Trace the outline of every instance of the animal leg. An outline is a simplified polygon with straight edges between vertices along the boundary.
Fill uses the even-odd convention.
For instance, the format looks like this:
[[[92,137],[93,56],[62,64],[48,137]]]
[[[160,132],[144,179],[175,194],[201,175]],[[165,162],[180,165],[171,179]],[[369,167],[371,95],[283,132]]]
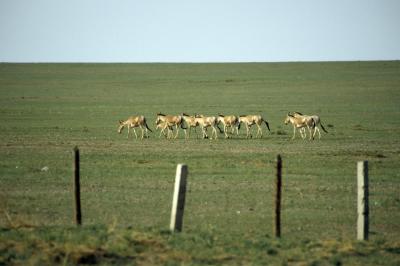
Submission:
[[[166,139],[168,136],[165,132],[166,128],[167,130],[167,134],[168,132],[167,125],[165,124],[163,128],[161,130],[159,136],[160,139],[162,134],[163,134]]]
[[[147,128],[143,129],[145,130],[145,138],[149,138],[148,132]]]
[[[164,136],[168,139],[170,138],[170,128],[167,123],[166,123],[162,130]],[[165,130],[167,130],[167,133],[165,133]]]
[[[144,137],[144,130],[142,126],[140,124],[141,134],[142,132],[141,139],[145,138]]]
[[[246,138],[249,138],[249,136],[252,137],[250,130],[250,126],[246,124],[247,135]]]
[[[172,139],[173,137],[173,128],[172,127],[168,127],[168,138]]]
[[[293,135],[292,140],[294,140],[296,132],[296,128],[297,127],[293,126]]]
[[[177,138],[179,133],[179,128],[177,124],[176,126],[176,130],[177,130],[176,134],[174,138],[175,140]]]
[[[227,127],[225,123],[224,126],[224,132],[225,138],[229,138],[229,137],[226,131],[227,131]]]
[[[315,130],[318,130],[319,138],[320,139],[321,138],[321,134],[319,128],[317,127],[316,126]]]
[[[312,137],[312,140],[314,140],[314,137],[316,132],[316,128],[312,129],[310,129],[310,141]]]
[[[305,127],[301,128],[303,129],[303,134],[302,138],[305,139],[307,138],[307,135]],[[311,134],[309,126],[307,126],[307,128],[309,132]],[[310,134],[310,139],[311,139],[311,135]]]
[[[189,126],[188,134],[188,138],[190,138],[190,135],[192,126]]]
[[[204,127],[202,128],[203,134],[203,138],[209,138],[206,131],[206,127]]]
[[[215,135],[215,139],[217,139],[218,138],[216,129],[213,125],[212,130],[212,136],[214,134]]]
[[[309,132],[310,136],[310,140],[313,140],[314,139],[314,135],[312,131],[312,128],[308,127]],[[314,132],[315,134],[315,129]]]
[[[260,126],[261,125],[256,124],[257,126],[257,133],[256,138],[260,133],[260,138],[262,138],[262,134],[263,136],[262,131],[262,130]]]
[[[138,138],[135,128],[132,128],[135,135],[136,139]]]
[[[299,128],[299,131],[302,138],[303,140],[305,137],[304,128]]]
[[[165,128],[162,128],[159,135],[159,138],[161,138],[162,133],[165,137],[166,136],[165,132]]]

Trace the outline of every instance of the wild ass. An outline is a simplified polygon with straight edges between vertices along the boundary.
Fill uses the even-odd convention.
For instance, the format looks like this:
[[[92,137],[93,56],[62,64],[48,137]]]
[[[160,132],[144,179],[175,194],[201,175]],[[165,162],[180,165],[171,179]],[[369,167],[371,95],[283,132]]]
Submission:
[[[141,116],[133,116],[129,117],[126,121],[120,120],[119,123],[118,133],[122,134],[121,133],[125,126],[126,127],[128,128],[127,138],[129,138],[130,128],[132,128],[134,132],[136,139],[138,138],[135,128],[138,127],[141,129],[142,133],[141,139],[145,138],[144,137],[144,132],[146,133],[146,137],[148,137],[148,129],[151,133],[152,131],[148,126],[146,122],[146,118],[144,116],[140,115]]]
[[[156,119],[156,125],[160,124],[161,122],[165,122],[162,132],[166,129],[168,129],[168,139],[171,132],[171,134],[173,134],[171,128],[174,127],[176,128],[177,132],[174,138],[178,138],[177,137],[179,133],[179,127],[183,128],[181,129],[187,129],[183,127],[183,120],[182,116],[167,115],[160,113],[158,113]]]
[[[217,125],[217,118],[213,116],[209,117],[206,117],[202,115],[196,115],[195,118],[195,122],[202,128],[203,138],[208,138],[208,136],[206,130],[209,126],[210,127],[212,128],[211,139],[212,139],[214,135],[216,140],[218,138],[216,128],[214,127],[218,127],[221,133],[221,129]]]
[[[171,134],[173,130],[172,126],[168,126],[168,123],[166,122],[159,121],[158,125],[157,123],[156,126],[156,130],[160,129],[159,139],[163,133],[164,137],[168,138],[170,136],[168,135],[166,134],[171,132]],[[169,132],[165,133],[165,128]]]
[[[314,131],[312,135],[312,139],[314,139],[316,133],[318,130],[319,138],[320,140],[321,136],[320,130],[318,126],[320,125],[324,132],[328,133],[328,131],[323,126],[319,116],[317,115],[303,115],[302,113],[298,112],[294,112],[293,115],[295,117],[302,117],[307,120],[308,125],[309,124],[312,124],[311,120],[315,121],[314,122]],[[311,132],[310,133],[311,135]]]
[[[244,123],[246,127],[247,133],[246,138],[252,137],[252,135],[250,131],[250,129],[252,125],[256,125],[257,127],[257,131],[256,138],[260,133],[260,137],[261,139],[263,134],[261,128],[262,122],[265,122],[266,125],[269,131],[270,131],[269,125],[267,121],[260,115],[240,115],[239,118],[239,124],[242,123]]]
[[[239,135],[239,133],[238,131],[240,126],[239,119],[237,116],[233,115],[223,116],[225,115],[219,114],[217,118],[218,125],[220,123],[222,123],[224,127],[224,129],[223,129],[225,136],[225,138],[228,138],[227,129],[229,126],[231,129],[231,134],[235,133],[234,132],[235,127],[236,129],[236,134]]]
[[[194,128],[196,132],[196,127],[200,124],[196,121],[196,117],[195,116],[191,116],[185,113],[182,113],[182,117],[186,124],[188,129],[188,133],[185,128],[185,131],[184,129],[185,134],[185,138],[190,138],[191,127],[192,128]],[[196,138],[198,137],[196,133]]]
[[[296,132],[296,128],[300,130],[301,137],[304,139],[306,137],[306,133],[301,131],[303,130],[302,129],[307,127],[310,133],[310,139],[311,141],[312,133],[311,135],[312,129],[316,128],[315,127],[315,123],[313,119],[308,119],[303,117],[295,116],[291,114],[290,115],[289,111],[284,121],[285,124],[291,123],[293,126],[293,134],[292,141],[295,137]]]

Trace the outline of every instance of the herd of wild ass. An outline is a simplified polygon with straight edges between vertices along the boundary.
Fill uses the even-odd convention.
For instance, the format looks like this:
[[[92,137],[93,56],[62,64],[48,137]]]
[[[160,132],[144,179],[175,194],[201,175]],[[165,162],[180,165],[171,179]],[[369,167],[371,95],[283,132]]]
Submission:
[[[257,132],[256,136],[261,138],[263,134],[261,126],[263,122],[270,132],[270,128],[268,123],[261,115],[239,115],[241,116],[230,115],[206,116],[197,114],[193,116],[183,113],[180,115],[166,115],[158,112],[155,123],[156,129],[160,129],[160,138],[162,134],[167,138],[177,138],[179,133],[179,129],[183,129],[186,138],[190,138],[190,133],[192,128],[200,127],[202,131],[202,138],[218,139],[217,128],[220,133],[224,133],[225,138],[229,138],[228,129],[230,129],[230,134],[233,135],[236,129],[236,135],[239,135],[239,130],[242,123],[246,126],[246,138],[252,138],[251,127],[257,125]],[[315,115],[305,115],[298,112],[288,113],[284,121],[286,125],[290,123],[293,125],[293,135],[292,139],[294,139],[296,134],[296,130],[299,130],[301,136],[304,140],[307,137],[306,128],[310,134],[310,139],[314,139],[317,131],[320,139],[321,137],[319,126],[327,133],[321,122],[319,116]],[[120,120],[119,123],[118,133],[121,133],[126,126],[128,131],[127,137],[129,138],[130,129],[132,128],[136,138],[138,138],[135,128],[139,127],[141,130],[141,138],[149,138],[148,131],[152,132],[148,125],[145,117],[141,115],[129,117],[126,121]],[[207,128],[211,128],[211,136],[209,137],[207,133]],[[218,126],[221,124],[223,125],[223,130]],[[177,132],[174,134],[174,128]]]

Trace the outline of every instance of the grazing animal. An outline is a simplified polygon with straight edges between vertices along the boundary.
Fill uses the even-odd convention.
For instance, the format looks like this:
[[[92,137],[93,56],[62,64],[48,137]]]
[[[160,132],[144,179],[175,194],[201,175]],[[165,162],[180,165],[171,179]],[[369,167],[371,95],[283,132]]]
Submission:
[[[181,129],[185,129],[187,128],[183,127],[183,120],[182,116],[167,115],[160,113],[158,113],[156,119],[156,125],[160,124],[161,122],[165,122],[164,126],[162,130],[163,131],[166,129],[168,129],[168,138],[170,135],[170,133],[173,134],[172,131],[172,127],[175,127],[177,131],[175,137],[176,139],[179,133],[179,127],[183,128]]]
[[[298,112],[294,112],[293,115],[295,117],[302,117],[308,121],[306,122],[310,125],[312,124],[311,120],[315,121],[314,122],[314,131],[312,135],[312,138],[313,140],[317,131],[319,135],[319,140],[321,137],[321,135],[320,130],[318,126],[322,126],[321,127],[324,131],[324,132],[328,133],[328,132],[324,127],[322,124],[320,117],[317,115],[303,115],[302,113]],[[310,133],[311,135],[311,132]]]
[[[218,138],[216,128],[217,126],[221,133],[221,129],[218,127],[217,118],[213,116],[209,117],[206,117],[202,115],[196,115],[195,118],[195,122],[202,128],[203,138],[209,138],[206,131],[207,128],[210,127],[212,128],[211,139],[212,139],[214,135],[216,140]]]
[[[234,132],[235,127],[236,129],[236,134],[239,135],[239,132],[238,132],[240,124],[239,122],[239,118],[237,116],[233,115],[226,116],[219,114],[217,118],[218,125],[220,123],[222,123],[224,127],[224,129],[223,129],[225,136],[225,138],[228,138],[227,129],[229,126],[231,129],[231,134],[235,133]]]
[[[127,138],[129,138],[130,128],[132,128],[134,132],[136,139],[138,138],[135,128],[138,127],[140,128],[142,132],[141,139],[143,139],[145,135],[148,137],[148,129],[151,133],[152,131],[148,126],[146,122],[146,118],[144,116],[140,115],[141,116],[133,116],[129,117],[126,121],[120,120],[119,122],[119,126],[118,131],[121,135],[122,130],[126,127],[128,128]]]
[[[310,133],[310,140],[311,138],[311,132],[314,127],[315,127],[315,123],[313,119],[305,119],[307,118],[297,116],[297,117],[293,115],[288,112],[288,113],[284,121],[284,122],[286,125],[290,123],[293,125],[293,134],[292,141],[295,137],[296,131],[296,129],[299,129],[300,131],[301,136],[303,139],[307,136],[305,135],[302,134],[306,132],[302,132],[302,128],[306,128],[307,127]]]
[[[191,127],[192,128],[194,128],[196,132],[196,127],[200,124],[196,121],[196,117],[195,116],[191,116],[185,113],[182,113],[183,120],[184,120],[187,126],[188,130],[188,133],[185,128],[184,130],[185,134],[185,138],[190,138]],[[198,137],[196,133],[196,138]]]
[[[250,131],[250,129],[252,125],[256,125],[257,127],[257,131],[256,138],[260,133],[260,137],[261,139],[263,135],[261,127],[263,121],[266,125],[269,131],[270,131],[269,125],[267,121],[260,115],[240,115],[239,118],[239,123],[244,123],[246,127],[247,133],[246,138],[252,137],[252,135]]]

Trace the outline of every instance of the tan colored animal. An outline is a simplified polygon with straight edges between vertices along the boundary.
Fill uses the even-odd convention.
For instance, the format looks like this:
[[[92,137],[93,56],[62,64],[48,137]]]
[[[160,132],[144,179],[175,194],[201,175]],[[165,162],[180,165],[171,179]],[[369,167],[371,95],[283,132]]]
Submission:
[[[181,129],[187,129],[183,127],[183,120],[182,116],[167,115],[160,113],[158,113],[156,119],[156,125],[160,124],[161,122],[165,122],[164,127],[162,130],[163,131],[166,129],[168,129],[168,137],[170,136],[170,132],[172,135],[172,127],[175,127],[177,131],[175,137],[173,138],[177,138],[179,133],[179,127],[183,128]]]
[[[160,121],[157,125],[156,123],[156,130],[160,129],[159,139],[163,133],[164,137],[169,138],[169,135],[167,135],[167,133],[170,134],[170,131],[172,134],[173,130],[172,126],[168,126],[168,124],[169,123],[165,122]],[[168,132],[166,133],[165,134],[165,130],[166,128]]]
[[[292,115],[293,114],[288,113],[284,121],[284,122],[286,125],[290,123],[293,125],[293,135],[292,140],[294,139],[296,134],[296,130],[299,129],[301,136],[304,139],[306,137],[305,132],[301,132],[303,128],[308,128],[308,129],[310,133],[310,140],[312,133],[311,135],[312,130],[315,126],[315,124],[314,120]]]
[[[182,117],[186,124],[188,129],[188,133],[186,129],[184,129],[185,134],[185,138],[190,138],[191,127],[192,128],[194,128],[196,133],[196,139],[198,136],[197,137],[196,127],[200,124],[196,121],[196,117],[195,116],[191,116],[185,113],[182,113]]]
[[[225,138],[228,138],[227,130],[229,126],[231,129],[231,134],[235,133],[234,132],[235,127],[236,129],[236,134],[239,135],[239,132],[238,132],[240,124],[239,122],[239,118],[238,117],[234,115],[230,115],[226,116],[219,114],[217,118],[217,122],[220,123],[222,123],[224,127],[223,129],[225,136]]]
[[[152,131],[148,126],[146,122],[146,118],[144,116],[140,115],[141,116],[133,116],[129,117],[126,121],[120,120],[119,123],[118,133],[122,134],[121,133],[122,131],[126,126],[128,130],[127,137],[128,138],[129,138],[130,128],[132,128],[134,132],[136,139],[138,138],[135,128],[138,127],[140,128],[142,132],[141,139],[145,138],[144,137],[144,136],[148,137],[148,129],[151,133]]]
[[[196,115],[195,118],[196,123],[202,128],[203,138],[209,138],[206,131],[208,127],[211,127],[212,130],[210,139],[212,139],[214,135],[216,140],[218,138],[216,128],[217,126],[221,132],[221,130],[217,124],[217,118],[213,116],[209,117],[208,117],[201,115]]]
[[[302,117],[307,120],[307,124],[310,125],[314,123],[314,131],[312,135],[312,138],[313,140],[317,131],[319,135],[319,140],[321,137],[321,135],[320,130],[318,126],[322,126],[321,127],[324,131],[324,132],[328,133],[328,131],[323,126],[319,116],[317,115],[303,115],[302,113],[298,112],[294,112],[293,115],[295,117]],[[312,119],[313,121],[313,122],[311,121]],[[311,132],[310,133],[311,135]]]
[[[260,115],[240,115],[239,118],[239,124],[242,123],[244,123],[246,127],[247,133],[246,138],[252,137],[251,131],[250,130],[252,125],[256,125],[257,127],[257,131],[256,138],[260,133],[260,137],[261,139],[263,134],[261,128],[262,122],[265,122],[266,125],[269,131],[270,131],[269,125],[267,121]]]

